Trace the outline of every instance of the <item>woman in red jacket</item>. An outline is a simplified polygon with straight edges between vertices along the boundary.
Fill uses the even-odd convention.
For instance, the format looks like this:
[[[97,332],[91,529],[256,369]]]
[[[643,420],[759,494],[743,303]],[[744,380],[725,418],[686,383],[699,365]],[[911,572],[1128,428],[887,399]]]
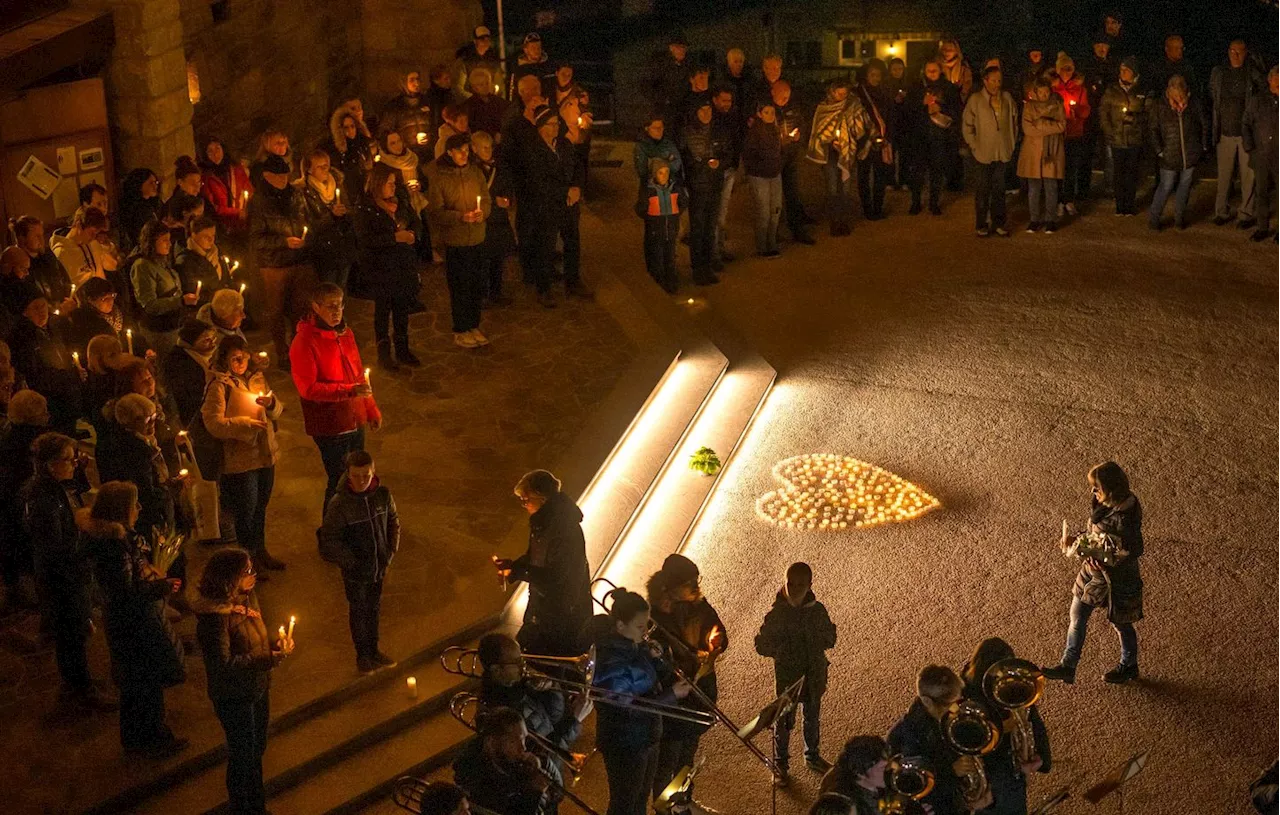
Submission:
[[[1085,138],[1086,124],[1091,115],[1091,111],[1086,84],[1077,76],[1073,60],[1064,52],[1059,52],[1056,64],[1057,77],[1053,85],[1053,91],[1062,99],[1065,111],[1066,127],[1063,136],[1065,144],[1065,173],[1060,194],[1059,217],[1063,214],[1078,215],[1077,202],[1082,202],[1088,198],[1092,169],[1092,157],[1088,142]]]
[[[344,295],[341,288],[331,283],[321,283],[312,296],[312,313],[299,320],[289,354],[293,381],[300,397],[306,433],[313,438],[320,452],[328,479],[324,502],[325,508],[336,491],[345,469],[344,459],[351,451],[364,449],[365,425],[376,431],[382,426],[382,416],[375,401],[354,335],[343,319]]]
[[[232,159],[219,138],[210,137],[205,140],[199,159],[203,185],[201,192],[218,224],[224,238],[230,239],[230,243],[241,246],[247,233],[247,201],[252,195],[252,186],[247,172],[241,163]]]

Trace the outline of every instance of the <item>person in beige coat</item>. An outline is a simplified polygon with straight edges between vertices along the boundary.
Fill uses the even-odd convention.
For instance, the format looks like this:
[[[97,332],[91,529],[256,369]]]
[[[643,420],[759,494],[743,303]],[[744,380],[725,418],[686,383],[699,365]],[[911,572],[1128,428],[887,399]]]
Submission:
[[[273,394],[262,373],[251,369],[252,356],[245,338],[232,335],[222,338],[214,355],[200,418],[211,436],[222,442],[222,465],[219,479],[220,503],[233,514],[239,543],[252,554],[255,562],[265,569],[284,569],[284,564],[267,553],[265,541],[265,517],[274,482],[274,469],[279,456],[274,423],[282,411],[282,404]]]
[[[1017,168],[1018,175],[1027,180],[1030,221],[1025,231],[1034,233],[1043,226],[1045,233],[1053,233],[1057,227],[1057,204],[1059,184],[1064,175],[1065,165],[1064,133],[1066,122],[1062,99],[1053,93],[1051,81],[1043,75],[1034,81],[1030,97],[1024,105],[1022,117],[1023,140]]]
[[[972,154],[977,169],[977,182],[975,186],[975,210],[977,234],[982,238],[993,233],[1001,237],[1007,237],[1004,180],[1007,165],[1011,161],[1016,141],[1017,108],[1012,95],[1002,89],[1002,73],[998,67],[990,66],[983,70],[981,89],[970,96],[964,108],[962,119],[962,135]]]

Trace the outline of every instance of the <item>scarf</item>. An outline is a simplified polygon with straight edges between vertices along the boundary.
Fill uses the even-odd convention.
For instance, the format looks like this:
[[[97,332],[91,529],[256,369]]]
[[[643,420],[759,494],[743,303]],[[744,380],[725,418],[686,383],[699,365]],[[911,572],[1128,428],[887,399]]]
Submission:
[[[876,89],[869,86],[864,85],[859,87],[859,95],[865,102],[864,107],[874,119],[876,129],[858,156],[860,160],[865,158],[873,146],[873,142],[880,145],[880,160],[884,163],[889,164],[893,163],[893,150],[892,145],[887,138],[887,125],[879,109],[880,105],[877,100],[879,93]]]
[[[426,200],[421,189],[421,184],[416,187],[410,186],[407,182],[419,180],[419,158],[414,151],[407,149],[398,156],[387,153],[382,153],[382,163],[399,170],[409,190],[410,200],[415,212],[419,212],[426,207]]]
[[[826,99],[816,107],[806,157],[815,163],[825,165],[828,161],[828,152],[834,141],[838,129],[842,143],[837,160],[837,164],[841,172],[842,179],[846,181],[850,178],[856,158],[856,152],[867,131],[867,116],[862,104],[851,94],[844,102]]]
[[[182,349],[194,360],[199,364],[206,373],[210,370],[211,359],[215,349],[211,349],[208,353],[201,353],[184,340],[179,340],[177,346]]]
[[[222,270],[219,253],[216,243],[212,245],[208,251],[202,250],[194,241],[194,236],[187,238],[186,245],[188,250],[206,259],[211,265],[218,279],[222,279]]]
[[[124,330],[123,318],[123,314],[119,306],[113,306],[112,310],[106,314],[98,313],[111,327],[114,333],[118,335],[122,334]]]
[[[326,182],[323,183],[316,181],[314,176],[308,174],[307,181],[309,187],[317,192],[321,199],[322,203],[328,206],[333,203],[335,196],[335,192],[337,185],[336,179],[331,172]]]

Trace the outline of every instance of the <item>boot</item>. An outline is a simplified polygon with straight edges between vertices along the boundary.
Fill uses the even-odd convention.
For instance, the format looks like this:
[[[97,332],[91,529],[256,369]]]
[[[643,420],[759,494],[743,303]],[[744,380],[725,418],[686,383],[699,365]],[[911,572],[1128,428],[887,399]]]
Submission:
[[[1139,678],[1139,669],[1137,664],[1129,665],[1125,665],[1121,663],[1111,670],[1105,673],[1103,678],[1107,683],[1114,684],[1124,684],[1128,682]]]
[[[412,367],[421,367],[421,361],[413,354],[409,347],[408,338],[397,336],[395,340],[395,355],[398,363]]]
[[[379,367],[390,372],[395,372],[399,370],[399,366],[392,355],[392,347],[389,339],[379,339],[377,342],[377,362]]]
[[[1076,669],[1074,665],[1068,665],[1064,663],[1059,663],[1058,665],[1042,668],[1042,672],[1045,678],[1051,680],[1061,681],[1065,684],[1074,684]]]

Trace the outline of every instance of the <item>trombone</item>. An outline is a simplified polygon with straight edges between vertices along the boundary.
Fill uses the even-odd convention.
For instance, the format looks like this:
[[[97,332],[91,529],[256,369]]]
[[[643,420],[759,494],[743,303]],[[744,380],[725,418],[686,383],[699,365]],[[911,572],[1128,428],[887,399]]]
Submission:
[[[538,749],[557,759],[567,768],[572,779],[572,785],[576,785],[580,779],[586,763],[592,754],[575,753],[565,749],[537,733],[530,730],[527,735]],[[477,695],[461,691],[450,700],[450,712],[461,721],[468,708],[475,707],[478,712],[483,703]],[[476,717],[471,715],[473,722]]]
[[[594,675],[595,655],[594,648],[579,657],[562,657],[532,654],[523,656],[526,662],[536,665],[565,666],[575,669],[586,681],[575,681],[551,675],[524,664],[522,669],[524,678],[548,684],[564,692],[581,695],[595,703],[608,704],[646,713],[706,726],[713,725],[716,719],[710,714],[660,702],[637,695],[611,691],[589,684]],[[447,672],[474,678],[483,678],[483,670],[475,650],[452,646],[441,653],[441,665]]]
[[[416,815],[421,815],[422,811],[422,799],[430,783],[424,779],[408,776],[403,776],[395,781],[395,788],[393,794],[393,802],[398,806]],[[469,802],[469,812],[475,815],[500,815],[492,811]]]
[[[473,694],[463,692],[452,697],[449,707],[451,715],[462,724],[474,732],[479,732],[474,715],[467,717],[467,709],[475,707],[478,703],[478,698]],[[560,794],[572,802],[589,815],[601,815],[598,811],[594,810],[589,804],[558,781],[553,774],[540,766],[538,770]],[[542,739],[538,739],[533,742],[541,748],[544,744],[551,746]],[[556,753],[561,752],[557,746]]]
[[[691,686],[691,693],[707,710],[714,719],[707,724],[718,722],[726,727],[771,773],[776,778],[783,778],[783,773],[775,762],[750,740],[740,735],[740,729],[716,703],[675,665],[673,661],[671,666],[676,676]],[[645,637],[646,641],[653,641],[653,631],[661,632],[672,648],[681,647],[690,650],[682,641],[659,623],[651,618],[649,631]],[[592,581],[591,586],[593,590],[596,583],[601,583],[609,587],[610,593],[619,587],[607,578],[599,577]],[[592,590],[592,599],[607,613],[610,609],[603,600],[597,599]]]

